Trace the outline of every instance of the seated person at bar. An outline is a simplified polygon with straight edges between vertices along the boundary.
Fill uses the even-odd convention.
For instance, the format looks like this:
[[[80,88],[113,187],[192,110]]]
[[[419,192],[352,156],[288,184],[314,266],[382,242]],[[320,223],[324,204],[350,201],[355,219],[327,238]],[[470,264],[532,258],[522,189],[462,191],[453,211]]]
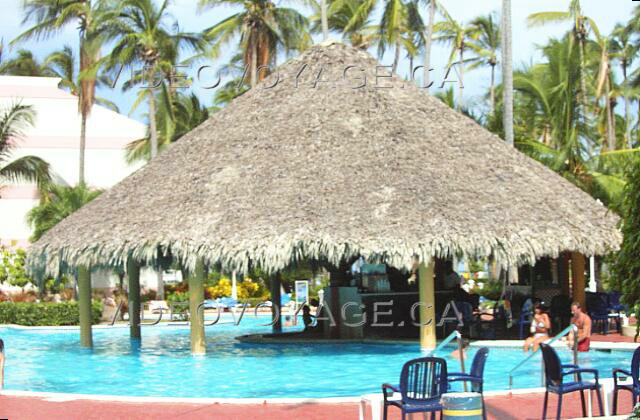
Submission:
[[[590,345],[591,326],[592,322],[590,317],[582,311],[581,304],[578,302],[573,302],[571,308],[573,316],[570,322],[578,328],[577,340],[578,344],[578,351],[583,352],[589,351]],[[568,343],[570,348],[572,348],[576,339],[572,331],[568,336]]]
[[[459,275],[453,270],[453,262],[448,259],[445,263],[445,276],[443,280],[443,288],[446,290],[455,290],[461,286],[461,279]]]
[[[304,305],[302,309],[302,313],[303,313],[302,317],[304,325],[304,331],[310,331],[314,329],[313,323],[315,316],[311,315],[311,311],[309,306],[308,305]]]
[[[538,350],[540,343],[541,343],[549,339],[549,334],[551,323],[549,316],[544,311],[540,302],[536,302],[533,307],[534,309],[534,314],[531,326],[532,335],[526,339],[522,350],[526,352],[533,346],[533,353]]]

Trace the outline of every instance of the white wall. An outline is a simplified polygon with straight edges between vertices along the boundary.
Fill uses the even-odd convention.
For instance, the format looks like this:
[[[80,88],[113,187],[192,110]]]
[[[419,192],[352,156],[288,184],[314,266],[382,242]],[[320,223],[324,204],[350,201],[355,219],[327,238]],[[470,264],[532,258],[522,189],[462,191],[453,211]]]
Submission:
[[[58,88],[59,78],[0,76],[0,113],[17,102],[34,107],[36,115],[35,126],[24,131],[24,137],[17,140],[10,159],[31,155],[38,156],[49,163],[57,183],[74,186],[78,181],[80,124],[81,120],[78,110],[78,101],[76,97]],[[146,129],[144,124],[95,104],[87,122],[87,138],[85,156],[85,167],[86,181],[89,186],[104,189],[112,186],[139,168],[140,164],[130,165],[125,162],[125,148],[130,142],[145,137]],[[11,184],[0,181],[0,244],[25,246],[32,231],[25,221],[26,212],[37,203],[37,193],[34,186],[25,183]]]

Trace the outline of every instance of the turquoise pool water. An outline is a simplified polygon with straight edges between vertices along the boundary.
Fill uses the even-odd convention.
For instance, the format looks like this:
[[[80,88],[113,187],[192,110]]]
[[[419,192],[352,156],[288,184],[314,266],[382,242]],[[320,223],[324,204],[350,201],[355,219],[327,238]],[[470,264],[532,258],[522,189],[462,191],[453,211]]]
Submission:
[[[318,397],[353,396],[379,391],[382,382],[397,383],[403,362],[421,355],[419,347],[413,344],[289,344],[248,344],[237,341],[234,337],[247,333],[268,332],[269,328],[256,325],[265,321],[244,318],[240,325],[215,325],[206,328],[207,356],[191,356],[188,327],[144,327],[142,342],[137,346],[128,339],[128,328],[94,329],[94,350],[87,350],[79,348],[79,334],[77,330],[22,330],[0,327],[0,336],[5,342],[6,354],[5,387],[11,390],[140,396],[239,398]],[[491,348],[485,375],[486,390],[508,389],[508,371],[523,358],[522,352],[516,349]],[[599,369],[602,377],[610,377],[612,367],[627,367],[632,353],[623,351],[602,352],[593,350],[588,354],[580,354],[580,365]],[[540,359],[537,355],[530,363],[517,371],[514,380],[514,388],[540,387]],[[450,349],[440,355],[448,359],[449,370],[458,371],[460,362],[449,357]],[[561,358],[570,361],[570,351],[560,350]],[[475,351],[472,347],[469,353],[471,358]]]

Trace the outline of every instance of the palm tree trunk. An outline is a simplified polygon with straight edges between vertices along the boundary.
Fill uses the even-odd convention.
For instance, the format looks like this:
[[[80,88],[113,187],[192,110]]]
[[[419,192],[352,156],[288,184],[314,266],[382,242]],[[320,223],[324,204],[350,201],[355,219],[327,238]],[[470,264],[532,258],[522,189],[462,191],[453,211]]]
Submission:
[[[414,66],[414,57],[415,56],[411,55],[409,57],[409,79],[412,81],[414,81],[414,76],[413,72]]]
[[[460,72],[459,88],[459,97],[457,102],[456,109],[459,111],[463,108],[463,102],[464,96],[463,98],[464,84],[464,47],[459,48],[460,65],[459,74]]]
[[[400,54],[401,48],[399,40],[397,41],[396,42],[395,49],[394,62],[393,60],[392,72],[393,74],[397,74],[396,73],[400,58]]]
[[[85,112],[81,112],[81,117],[80,143],[79,148],[79,170],[78,185],[85,185],[85,161],[86,139],[86,128],[87,116]]]
[[[512,34],[511,11],[511,0],[502,0],[502,67],[503,89],[503,122],[505,141],[510,145],[514,145],[513,110],[513,80],[512,57]]]
[[[436,4],[436,0],[429,0],[429,17],[426,35],[425,36],[425,46],[423,62],[423,85],[426,89],[426,92],[429,93],[430,77],[430,62],[432,42],[434,22],[435,20]]]
[[[625,128],[626,144],[628,148],[633,148],[633,143],[631,137],[631,106],[629,97],[627,93],[623,91],[623,96],[625,107]],[[626,89],[627,85],[627,66],[624,62],[622,66],[623,76],[623,85]]]
[[[329,35],[328,22],[327,9],[327,5],[326,0],[321,0],[321,22],[322,28],[323,40],[327,40]]]
[[[583,109],[583,117],[585,116],[586,112],[587,97],[586,72],[585,67],[586,69],[585,62],[584,41],[582,38],[579,43],[580,65],[580,73],[581,95],[581,101]]]
[[[148,89],[149,99],[149,123],[150,139],[151,159],[153,159],[157,156],[158,152],[158,139],[157,135],[156,114],[155,96],[152,88]]]
[[[612,123],[611,106],[611,102],[609,97],[610,93],[610,87],[608,79],[605,83],[606,88],[605,93],[605,101],[606,123],[606,135],[608,147],[608,150],[611,151],[615,150],[616,147],[615,142],[615,135],[612,135]]]
[[[251,88],[255,87],[257,83],[258,52],[257,49],[258,48],[257,41],[257,37],[255,33],[252,36],[250,48],[251,48],[251,53],[250,74],[250,78]]]
[[[491,67],[490,98],[491,110],[492,115],[495,111],[495,64],[492,64]]]

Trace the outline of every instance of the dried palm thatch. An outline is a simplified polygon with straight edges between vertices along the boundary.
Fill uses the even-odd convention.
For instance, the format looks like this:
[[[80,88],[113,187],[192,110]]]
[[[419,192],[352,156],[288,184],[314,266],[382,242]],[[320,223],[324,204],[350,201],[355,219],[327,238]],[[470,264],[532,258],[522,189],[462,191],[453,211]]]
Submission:
[[[531,262],[542,256],[556,256],[563,251],[577,251],[588,255],[601,254],[618,247],[621,240],[615,215],[557,174],[510,147],[470,119],[454,111],[406,81],[381,77],[389,73],[365,52],[335,43],[312,48],[283,67],[169,148],[162,155],[56,226],[31,247],[31,263],[46,260],[51,271],[62,261],[72,264],[117,264],[131,256],[152,262],[159,248],[191,266],[200,256],[209,263],[243,271],[251,264],[273,272],[305,257],[334,263],[358,255],[406,268],[415,254],[427,260],[436,255],[493,256],[504,265]]]

